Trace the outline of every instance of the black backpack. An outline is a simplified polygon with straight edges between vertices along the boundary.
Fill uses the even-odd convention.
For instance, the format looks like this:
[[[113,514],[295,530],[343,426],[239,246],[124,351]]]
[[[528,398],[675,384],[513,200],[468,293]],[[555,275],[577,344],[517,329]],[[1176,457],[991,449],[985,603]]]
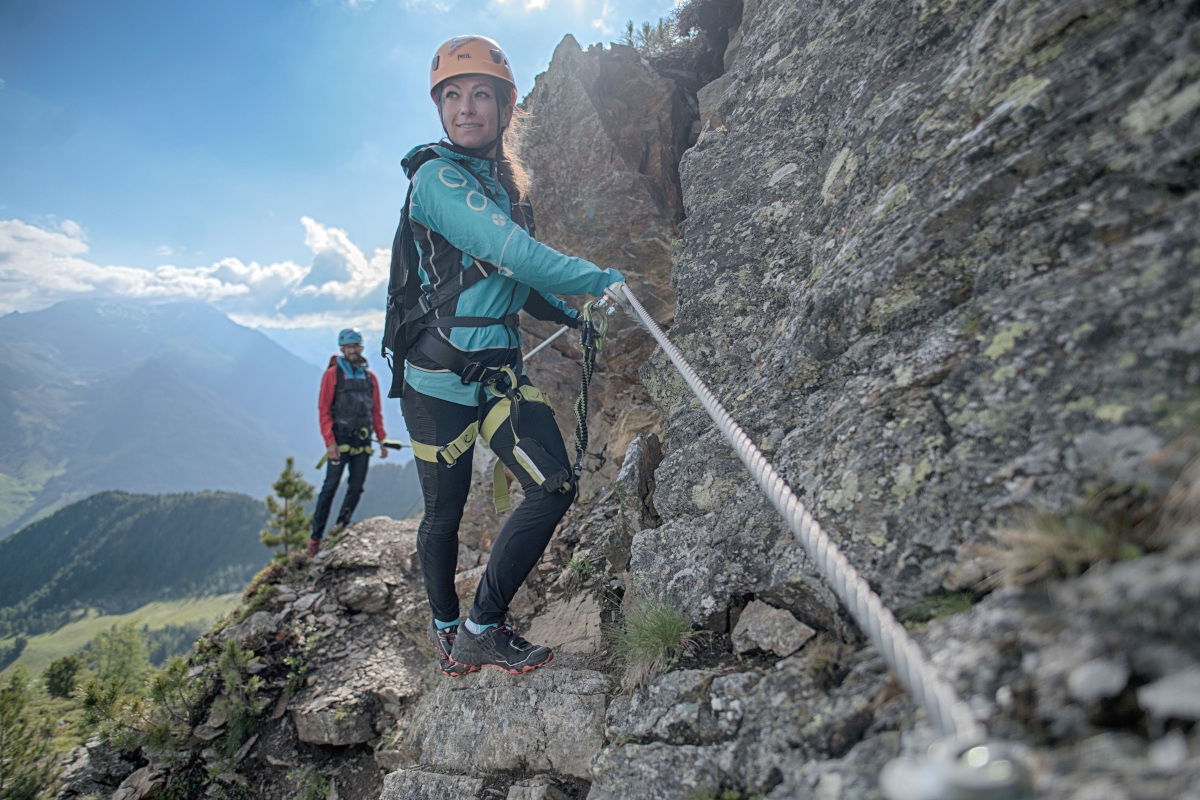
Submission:
[[[450,302],[466,289],[496,272],[496,265],[476,260],[478,268],[459,272],[436,287],[422,285],[419,269],[420,257],[411,228],[409,214],[412,190],[410,183],[392,247],[387,304],[381,354],[388,362],[392,372],[392,381],[388,394],[389,399],[401,397],[403,391],[405,358],[423,332],[429,327],[475,326],[498,324],[516,325],[515,314],[508,320],[474,317],[443,317],[431,323],[426,320],[434,311]],[[422,339],[422,353],[434,358],[461,377],[464,383],[477,380],[485,367],[469,361],[453,348],[442,344],[435,336]],[[421,165],[441,155],[432,147],[425,147],[403,161],[402,166],[411,180]],[[528,233],[534,235],[532,209],[526,200],[512,207],[513,215],[519,214]],[[548,306],[539,295],[535,301],[541,306]],[[471,172],[465,165],[457,164],[459,168]],[[486,190],[486,183],[474,176]]]

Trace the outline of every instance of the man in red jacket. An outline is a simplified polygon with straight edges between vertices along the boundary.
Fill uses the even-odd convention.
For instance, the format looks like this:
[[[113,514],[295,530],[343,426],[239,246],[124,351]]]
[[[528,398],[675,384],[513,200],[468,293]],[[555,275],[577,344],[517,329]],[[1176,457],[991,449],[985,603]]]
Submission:
[[[322,379],[319,398],[320,427],[327,449],[328,464],[325,479],[316,504],[308,555],[313,557],[320,549],[328,516],[345,466],[350,465],[347,489],[337,520],[335,532],[349,525],[351,517],[361,495],[372,453],[371,432],[373,428],[377,442],[386,440],[378,381],[363,357],[363,338],[357,330],[347,328],[339,333],[337,340],[343,355],[332,357]],[[380,458],[387,458],[387,447],[380,446]]]

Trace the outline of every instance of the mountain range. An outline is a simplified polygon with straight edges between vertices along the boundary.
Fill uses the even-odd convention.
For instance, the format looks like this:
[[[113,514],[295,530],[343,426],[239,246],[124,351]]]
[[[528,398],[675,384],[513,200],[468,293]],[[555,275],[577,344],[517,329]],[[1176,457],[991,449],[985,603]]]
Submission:
[[[104,490],[152,493],[224,489],[263,497],[291,454],[304,469],[321,454],[315,399],[321,370],[290,353],[259,332],[239,325],[206,304],[191,301],[157,304],[106,300],[72,300],[35,312],[0,316],[0,451],[6,456],[0,464],[0,536],[5,536],[54,509]],[[309,480],[319,480],[319,473],[309,471]]]

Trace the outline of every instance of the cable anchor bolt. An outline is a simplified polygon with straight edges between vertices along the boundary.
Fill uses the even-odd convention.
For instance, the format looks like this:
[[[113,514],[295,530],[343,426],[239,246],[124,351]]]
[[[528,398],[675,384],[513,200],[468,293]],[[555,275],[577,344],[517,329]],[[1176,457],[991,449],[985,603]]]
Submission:
[[[1003,742],[989,742],[966,744],[953,740],[942,740],[931,745],[925,757],[903,757],[895,759],[885,765],[880,775],[880,788],[886,800],[1036,800],[1031,772],[1020,757],[1016,746]]]

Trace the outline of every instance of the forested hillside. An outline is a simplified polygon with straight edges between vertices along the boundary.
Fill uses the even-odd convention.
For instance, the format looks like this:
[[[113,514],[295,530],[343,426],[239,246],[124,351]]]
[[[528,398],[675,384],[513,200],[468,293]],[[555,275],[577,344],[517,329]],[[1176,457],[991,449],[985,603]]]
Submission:
[[[225,491],[149,496],[106,491],[66,507],[0,541],[0,636],[35,634],[64,624],[73,610],[92,606],[109,614],[126,612],[149,601],[185,597],[202,593],[239,591],[271,557],[258,536],[267,519],[266,506],[258,499]]]

